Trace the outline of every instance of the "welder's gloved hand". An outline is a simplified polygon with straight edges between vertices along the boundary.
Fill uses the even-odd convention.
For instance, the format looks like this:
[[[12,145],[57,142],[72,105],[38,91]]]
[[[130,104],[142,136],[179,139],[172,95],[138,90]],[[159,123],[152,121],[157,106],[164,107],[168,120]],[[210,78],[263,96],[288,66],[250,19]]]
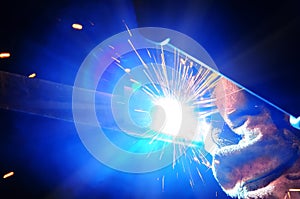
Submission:
[[[216,103],[221,115],[228,126],[228,129],[241,138],[238,143],[232,144],[225,141],[218,145],[217,149],[211,152],[213,157],[213,172],[216,179],[226,193],[234,197],[245,198],[274,198],[283,199],[287,193],[291,188],[300,188],[300,155],[299,151],[300,145],[300,132],[290,126],[287,116],[254,96],[242,90],[228,80],[221,79],[215,90],[215,95],[217,99]],[[299,194],[295,198],[300,198],[300,192],[292,194]],[[216,141],[223,141],[221,137]]]

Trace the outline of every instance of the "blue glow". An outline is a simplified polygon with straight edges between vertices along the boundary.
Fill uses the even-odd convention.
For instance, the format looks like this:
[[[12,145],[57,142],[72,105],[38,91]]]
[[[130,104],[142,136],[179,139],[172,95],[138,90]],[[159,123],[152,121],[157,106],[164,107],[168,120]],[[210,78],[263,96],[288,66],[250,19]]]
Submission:
[[[186,160],[185,164],[193,166],[198,165],[205,180],[204,185],[196,170],[187,175],[181,166],[176,166],[174,170],[171,165],[157,172],[138,175],[122,173],[106,167],[93,158],[84,147],[78,137],[74,124],[21,113],[12,113],[18,140],[7,147],[14,152],[17,146],[20,152],[16,157],[19,161],[26,162],[26,170],[40,184],[44,184],[50,197],[59,198],[66,196],[77,198],[83,198],[88,196],[117,198],[124,197],[132,197],[165,198],[175,196],[180,197],[201,197],[214,196],[216,191],[220,191],[218,196],[222,197],[222,192],[213,178],[210,171],[204,172],[208,169],[202,165],[191,163]],[[42,37],[41,42],[32,38],[23,41],[23,45],[30,54],[23,58],[22,63],[28,69],[21,69],[26,73],[33,70],[37,73],[39,78],[65,84],[72,85],[78,68],[86,55],[99,43],[112,35],[125,30],[122,20],[125,19],[126,24],[131,28],[137,27],[133,8],[129,1],[104,5],[93,3],[85,7],[75,3],[60,13],[59,17],[61,21],[54,24]],[[151,146],[148,139],[135,139],[131,137],[132,141],[138,141],[134,144],[126,147],[133,152],[143,153],[152,150],[157,150],[166,143],[162,141],[155,141]],[[116,80],[99,85],[98,90],[111,91]],[[84,27],[82,32],[73,31],[70,26],[75,20],[82,23]],[[123,71],[115,68],[111,72],[116,79]],[[190,175],[192,175],[196,185],[194,189],[189,186]],[[122,60],[126,66],[135,65],[133,60]],[[187,28],[182,32],[191,33],[192,29]],[[164,188],[162,192],[162,176],[164,176]],[[90,80],[90,76],[86,77],[86,85]],[[96,26],[90,26],[90,21],[94,22]],[[120,146],[123,138],[118,137]],[[114,132],[107,132],[108,137]],[[123,134],[126,139],[130,136]],[[168,28],[175,28],[171,24]],[[154,17],[154,21],[160,21]]]
[[[151,120],[151,115],[150,113],[153,107],[154,106],[153,101],[147,94],[140,89],[137,89],[131,97],[129,101],[129,116],[130,114],[131,118],[134,118],[133,122],[137,125],[145,128],[150,126],[152,119]]]

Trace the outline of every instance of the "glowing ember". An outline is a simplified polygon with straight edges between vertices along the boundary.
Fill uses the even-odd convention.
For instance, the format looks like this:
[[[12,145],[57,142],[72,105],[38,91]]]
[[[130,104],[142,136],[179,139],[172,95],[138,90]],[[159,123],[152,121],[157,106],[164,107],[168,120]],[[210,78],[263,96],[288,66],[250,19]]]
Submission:
[[[36,77],[36,73],[33,73],[28,76],[30,78],[35,78]]]
[[[83,28],[83,26],[81,24],[75,23],[73,25],[72,23],[72,28],[78,30],[82,30]]]
[[[3,180],[4,179],[8,178],[14,175],[14,172],[10,172],[6,174],[3,176]]]
[[[10,53],[6,52],[2,52],[1,54],[0,52],[0,58],[9,58],[10,57]]]

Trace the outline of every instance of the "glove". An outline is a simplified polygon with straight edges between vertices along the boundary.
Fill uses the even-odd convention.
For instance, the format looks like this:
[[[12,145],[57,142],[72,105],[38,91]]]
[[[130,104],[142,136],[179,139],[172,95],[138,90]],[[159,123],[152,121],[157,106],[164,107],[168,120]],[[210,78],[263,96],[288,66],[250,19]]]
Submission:
[[[228,126],[228,130],[241,137],[237,144],[230,144],[230,142],[222,142],[217,149],[212,152],[213,160],[212,167],[214,176],[224,191],[229,195],[233,197],[244,198],[277,198],[281,199],[285,197],[290,188],[300,188],[300,132],[290,126],[289,117],[252,95],[242,90],[237,86],[231,82],[225,79],[221,79],[215,89],[216,104],[222,117]],[[218,136],[218,141],[221,142],[223,138]],[[296,198],[300,198],[300,193],[296,192],[297,196]]]

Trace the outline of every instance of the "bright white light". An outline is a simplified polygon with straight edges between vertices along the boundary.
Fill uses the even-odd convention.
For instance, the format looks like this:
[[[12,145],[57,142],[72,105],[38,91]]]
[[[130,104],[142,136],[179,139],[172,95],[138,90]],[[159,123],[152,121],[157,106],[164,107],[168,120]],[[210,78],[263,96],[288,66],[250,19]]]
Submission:
[[[167,97],[163,97],[158,99],[155,103],[155,105],[152,112],[152,121],[151,128],[156,131],[161,133],[170,135],[175,136],[179,133],[181,127],[182,119],[182,110],[181,103],[177,100],[175,98]]]
[[[292,116],[290,116],[290,124],[294,127],[298,129],[300,129],[300,117],[296,118]]]

